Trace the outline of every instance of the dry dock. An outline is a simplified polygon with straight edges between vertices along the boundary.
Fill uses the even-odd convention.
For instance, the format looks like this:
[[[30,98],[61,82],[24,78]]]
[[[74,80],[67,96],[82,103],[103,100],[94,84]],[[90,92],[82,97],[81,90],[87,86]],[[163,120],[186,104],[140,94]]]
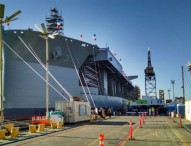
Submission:
[[[46,131],[42,133],[38,134],[28,134],[28,132],[20,132],[19,137],[11,140],[12,141],[5,140],[1,140],[0,143],[1,145],[16,146],[78,146],[99,146],[99,137],[100,133],[104,133],[104,145],[107,146],[111,145],[112,146],[116,145],[117,146],[191,146],[191,122],[190,122],[182,118],[182,128],[180,128],[179,119],[175,119],[174,121],[168,117],[164,116],[151,117],[151,118],[147,117],[142,125],[142,128],[139,128],[139,117],[135,116],[116,116],[109,119],[98,121],[81,123],[81,124],[66,125],[64,128],[50,131]],[[129,120],[132,119],[133,125],[133,140],[129,140]]]

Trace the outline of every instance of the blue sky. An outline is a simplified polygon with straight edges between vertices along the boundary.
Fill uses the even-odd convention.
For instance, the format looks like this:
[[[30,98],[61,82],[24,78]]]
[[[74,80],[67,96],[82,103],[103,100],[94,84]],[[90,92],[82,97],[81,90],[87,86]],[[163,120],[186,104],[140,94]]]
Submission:
[[[39,0],[0,0],[0,3],[6,4],[5,16],[10,15],[17,10],[21,10],[23,12],[19,15],[19,19],[10,24],[10,29],[23,29],[32,28],[35,30],[34,24],[40,24],[45,21],[45,17],[50,15],[50,8],[56,7],[61,11],[64,19],[64,34],[69,37],[79,39],[80,34],[84,34],[82,40],[90,43],[97,44],[100,48],[109,46],[111,51],[117,53],[116,58],[121,61],[123,68],[127,75],[139,75],[139,79],[133,80],[133,85],[138,85],[141,89],[142,96],[145,94],[145,87],[144,70],[147,65],[147,50],[149,46],[151,49],[151,54],[152,64],[156,73],[157,89],[157,94],[159,89],[165,90],[165,97],[168,98],[167,90],[170,89],[172,99],[172,86],[169,80],[175,80],[175,96],[182,96],[181,66],[184,65],[185,77],[185,81],[186,99],[191,99],[191,77],[189,72],[187,71],[186,64],[191,58],[191,0]],[[92,40],[92,37],[95,32],[97,38],[96,42]]]

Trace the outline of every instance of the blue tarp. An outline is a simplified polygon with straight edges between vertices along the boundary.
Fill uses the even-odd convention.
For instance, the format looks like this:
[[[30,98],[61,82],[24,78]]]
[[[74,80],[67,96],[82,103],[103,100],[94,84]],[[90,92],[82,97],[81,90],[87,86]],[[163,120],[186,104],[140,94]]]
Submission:
[[[185,116],[185,105],[183,104],[177,104],[177,114],[180,114],[182,118],[183,117]]]
[[[168,104],[167,103],[167,107],[173,107],[177,106],[178,103],[175,101],[172,102]]]
[[[167,105],[167,113],[171,112],[175,112],[177,108],[177,103],[178,102],[174,101],[168,104]]]

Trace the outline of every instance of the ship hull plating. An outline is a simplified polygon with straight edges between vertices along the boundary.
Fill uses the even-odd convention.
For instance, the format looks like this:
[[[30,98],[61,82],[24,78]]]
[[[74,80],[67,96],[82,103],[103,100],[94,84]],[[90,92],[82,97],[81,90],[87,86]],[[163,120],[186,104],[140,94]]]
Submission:
[[[45,65],[45,40],[39,36],[41,34],[38,32],[31,31],[14,30],[4,31],[4,71],[4,91],[3,100],[4,114],[5,118],[10,119],[25,119],[30,117],[34,115],[45,115],[46,99],[46,82],[41,78],[45,79],[46,71],[40,64],[31,54],[27,49],[25,45],[27,45],[29,49],[33,50]],[[95,56],[97,52],[97,46],[93,45],[77,40],[66,37],[61,36],[57,36],[54,40],[49,39],[49,70],[51,74],[55,77],[62,87],[61,87],[49,76],[49,82],[52,87],[49,86],[49,106],[50,110],[54,110],[55,105],[55,101],[66,100],[70,99],[67,95],[62,88],[65,88],[72,96],[76,96],[81,97],[90,102],[92,106],[96,105],[96,107],[109,107],[114,108],[123,106],[125,102],[125,99],[118,97],[103,95],[99,95],[99,87],[89,87],[90,93],[86,87],[84,87],[85,91],[83,90],[78,77],[77,73],[83,64],[89,56]],[[22,60],[10,49],[12,49],[24,60]],[[57,91],[52,88],[53,86]],[[75,69],[74,64],[76,67]]]

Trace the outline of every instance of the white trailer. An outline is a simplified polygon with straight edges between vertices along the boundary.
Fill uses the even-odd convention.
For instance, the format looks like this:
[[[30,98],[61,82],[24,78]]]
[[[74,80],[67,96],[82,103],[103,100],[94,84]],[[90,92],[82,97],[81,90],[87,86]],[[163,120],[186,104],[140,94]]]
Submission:
[[[89,120],[90,112],[91,112],[91,108],[89,102],[79,101],[56,101],[55,104],[55,109],[56,111],[60,111],[64,112],[64,123],[74,123],[78,122],[85,121]]]

